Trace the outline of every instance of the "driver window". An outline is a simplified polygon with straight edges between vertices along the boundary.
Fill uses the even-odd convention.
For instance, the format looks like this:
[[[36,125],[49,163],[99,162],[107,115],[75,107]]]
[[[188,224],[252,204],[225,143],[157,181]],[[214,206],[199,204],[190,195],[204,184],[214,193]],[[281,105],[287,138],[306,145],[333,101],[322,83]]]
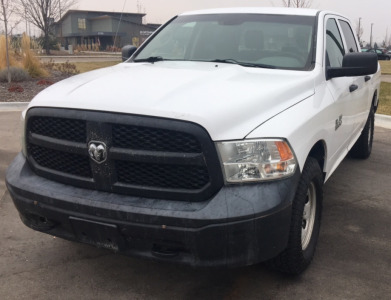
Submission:
[[[341,67],[343,58],[345,52],[340,33],[335,19],[330,19],[327,21],[326,32],[326,65],[332,67]]]

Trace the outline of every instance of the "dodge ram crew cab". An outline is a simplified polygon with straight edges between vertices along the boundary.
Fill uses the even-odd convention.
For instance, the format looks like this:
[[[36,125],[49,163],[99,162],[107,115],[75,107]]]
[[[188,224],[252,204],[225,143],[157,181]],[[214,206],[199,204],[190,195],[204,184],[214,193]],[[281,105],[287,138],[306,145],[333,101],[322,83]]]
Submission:
[[[32,229],[73,241],[87,243],[128,255],[196,266],[237,266],[253,264],[264,261],[282,272],[297,274],[302,273],[312,260],[319,234],[323,196],[322,187],[348,153],[355,158],[368,158],[371,153],[374,129],[374,114],[378,105],[380,70],[375,54],[361,52],[350,21],[340,14],[324,11],[282,8],[230,8],[190,12],[178,15],[162,26],[138,48],[127,46],[123,48],[124,62],[115,66],[71,77],[44,90],[33,99],[24,113],[23,148],[7,170],[6,183],[23,223]]]

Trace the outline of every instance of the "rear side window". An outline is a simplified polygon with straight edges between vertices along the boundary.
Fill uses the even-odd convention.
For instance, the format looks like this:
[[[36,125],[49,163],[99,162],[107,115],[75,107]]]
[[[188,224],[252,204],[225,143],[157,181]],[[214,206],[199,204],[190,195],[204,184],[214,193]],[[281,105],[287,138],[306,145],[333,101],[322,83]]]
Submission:
[[[332,67],[341,67],[343,58],[345,52],[340,33],[335,19],[330,19],[327,21],[326,32],[326,65]]]
[[[346,21],[339,20],[340,26],[341,24],[342,31],[346,41],[348,50],[350,52],[358,52],[358,48],[355,40],[354,35],[350,26],[349,23],[345,22]]]

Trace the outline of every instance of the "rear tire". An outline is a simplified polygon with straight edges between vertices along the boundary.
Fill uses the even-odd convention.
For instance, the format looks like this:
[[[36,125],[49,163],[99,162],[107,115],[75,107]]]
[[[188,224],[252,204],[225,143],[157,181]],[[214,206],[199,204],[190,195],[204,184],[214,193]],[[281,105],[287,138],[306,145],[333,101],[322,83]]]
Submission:
[[[292,275],[299,275],[308,267],[311,262],[314,255],[319,234],[321,220],[321,216],[323,195],[323,175],[317,160],[309,156],[305,164],[292,206],[292,215],[289,240],[287,248],[276,257],[268,262],[269,266],[278,271]]]
[[[354,145],[350,151],[350,153],[351,157],[361,159],[365,159],[369,158],[370,154],[371,154],[373,141],[374,131],[374,118],[375,120],[374,108],[372,107],[368,117],[367,121],[363,130],[359,138]]]

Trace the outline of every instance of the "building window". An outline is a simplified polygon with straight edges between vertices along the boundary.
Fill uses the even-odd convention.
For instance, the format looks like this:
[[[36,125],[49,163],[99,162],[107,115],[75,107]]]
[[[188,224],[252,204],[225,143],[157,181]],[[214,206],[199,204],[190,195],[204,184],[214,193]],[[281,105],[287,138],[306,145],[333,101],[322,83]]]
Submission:
[[[78,18],[78,29],[81,30],[86,30],[86,19],[84,18]]]

